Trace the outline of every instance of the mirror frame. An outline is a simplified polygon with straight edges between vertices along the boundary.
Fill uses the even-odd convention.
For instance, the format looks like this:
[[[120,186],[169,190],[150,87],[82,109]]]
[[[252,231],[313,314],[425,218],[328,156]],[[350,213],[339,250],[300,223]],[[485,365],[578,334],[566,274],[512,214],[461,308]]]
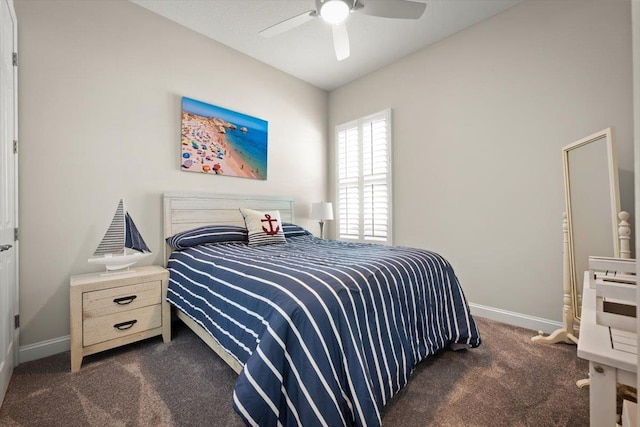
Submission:
[[[618,214],[620,210],[619,184],[618,175],[618,168],[612,128],[607,128],[566,146],[562,148],[563,156],[563,168],[565,192],[565,202],[567,218],[568,236],[568,248],[571,290],[571,296],[573,308],[573,318],[579,322],[580,318],[578,314],[579,303],[578,296],[580,289],[577,287],[582,286],[582,275],[576,278],[575,263],[574,240],[573,234],[571,200],[571,189],[569,177],[569,154],[571,151],[600,139],[604,138],[606,146],[608,166],[610,200],[611,216],[610,215],[613,239],[614,257],[620,257],[620,243],[618,237]]]

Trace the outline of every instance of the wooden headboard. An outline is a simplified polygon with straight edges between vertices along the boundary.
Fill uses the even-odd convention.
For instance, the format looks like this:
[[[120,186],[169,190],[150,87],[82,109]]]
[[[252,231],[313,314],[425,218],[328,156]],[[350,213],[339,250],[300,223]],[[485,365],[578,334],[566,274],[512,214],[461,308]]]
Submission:
[[[239,210],[241,207],[259,210],[279,210],[283,222],[294,222],[294,200],[290,197],[254,195],[250,196],[244,195],[208,193],[169,192],[163,194],[164,216],[164,229],[163,238],[165,239],[177,233],[205,225],[219,224],[244,226],[244,220]],[[171,252],[171,248],[164,244],[164,258],[166,263]]]

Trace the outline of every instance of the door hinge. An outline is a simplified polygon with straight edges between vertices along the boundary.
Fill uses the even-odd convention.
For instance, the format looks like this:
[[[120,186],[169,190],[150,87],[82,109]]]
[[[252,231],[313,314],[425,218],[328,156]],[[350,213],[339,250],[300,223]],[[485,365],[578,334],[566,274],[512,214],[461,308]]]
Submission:
[[[19,230],[18,228],[14,228],[14,241],[18,241],[19,239]]]
[[[17,52],[13,52],[13,66],[17,66],[18,64],[18,56]]]
[[[14,328],[17,329],[20,327],[20,317],[19,315],[15,315],[14,318]]]
[[[17,154],[18,150],[18,142],[19,141],[15,140],[13,142],[13,150],[14,154]]]

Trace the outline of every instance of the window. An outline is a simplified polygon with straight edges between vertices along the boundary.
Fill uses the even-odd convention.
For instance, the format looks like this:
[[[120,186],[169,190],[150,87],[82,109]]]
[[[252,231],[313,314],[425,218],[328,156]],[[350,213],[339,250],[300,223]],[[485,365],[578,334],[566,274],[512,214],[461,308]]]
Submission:
[[[380,112],[336,127],[336,154],[337,176],[335,193],[337,197],[337,231],[339,239],[345,240],[388,244],[392,244],[391,221],[391,190],[391,109]]]

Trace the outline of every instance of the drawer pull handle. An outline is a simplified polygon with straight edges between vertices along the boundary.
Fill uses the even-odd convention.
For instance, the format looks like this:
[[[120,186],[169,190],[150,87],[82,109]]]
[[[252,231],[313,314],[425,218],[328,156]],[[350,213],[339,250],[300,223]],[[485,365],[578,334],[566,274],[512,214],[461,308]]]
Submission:
[[[137,320],[132,320],[124,322],[115,324],[114,323],[114,328],[118,329],[119,330],[126,330],[130,328],[136,323],[137,323]]]
[[[131,296],[123,297],[114,299],[113,302],[119,305],[125,305],[129,304],[134,301],[137,297],[137,295],[133,295]]]

